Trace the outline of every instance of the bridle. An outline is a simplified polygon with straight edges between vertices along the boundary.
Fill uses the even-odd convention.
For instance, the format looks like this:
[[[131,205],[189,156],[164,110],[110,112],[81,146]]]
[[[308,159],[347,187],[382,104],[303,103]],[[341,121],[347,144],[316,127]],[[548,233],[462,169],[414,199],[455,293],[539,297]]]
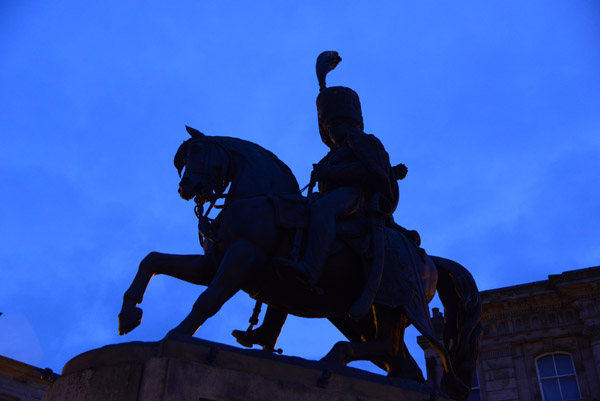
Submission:
[[[201,145],[209,144],[214,145],[219,149],[224,156],[225,160],[220,165],[225,167],[219,169],[220,173],[218,177],[211,174],[210,167],[204,166],[200,169],[196,168],[188,171],[194,174],[209,177],[211,186],[213,186],[214,181],[214,187],[202,192],[195,197],[196,206],[195,211],[197,215],[203,213],[197,209],[205,203],[210,203],[209,212],[215,204],[218,199],[227,197],[224,193],[231,181],[231,163],[232,157],[230,152],[227,148],[217,141],[208,139],[205,137],[196,139],[202,141]],[[189,147],[193,143],[189,143],[185,154],[189,156]],[[186,170],[189,167],[186,162]],[[208,164],[211,161],[209,157]]]
[[[206,239],[213,241],[210,231],[210,227],[213,223],[215,219],[208,218],[208,216],[213,207],[221,209],[226,205],[217,205],[215,204],[218,199],[227,198],[225,192],[231,181],[231,164],[232,156],[228,149],[219,142],[202,137],[202,138],[194,138],[189,142],[185,143],[185,150],[184,148],[185,159],[181,159],[180,166],[185,166],[188,173],[209,177],[209,182],[212,187],[214,182],[214,188],[209,188],[208,191],[203,190],[194,197],[195,204],[194,213],[198,219],[199,223],[200,245],[203,246]],[[190,159],[189,154],[193,139],[200,141],[199,145],[215,145],[221,151],[217,157],[221,158],[222,154],[224,159],[222,163],[219,163],[220,167],[224,166],[224,168],[219,168],[219,177],[214,177],[212,173],[210,156],[201,168],[195,168],[188,170],[189,166],[188,162],[182,162],[186,159]],[[210,204],[205,213],[203,211],[205,202]],[[176,166],[181,175],[181,170],[176,162]],[[179,157],[183,157],[182,153]]]

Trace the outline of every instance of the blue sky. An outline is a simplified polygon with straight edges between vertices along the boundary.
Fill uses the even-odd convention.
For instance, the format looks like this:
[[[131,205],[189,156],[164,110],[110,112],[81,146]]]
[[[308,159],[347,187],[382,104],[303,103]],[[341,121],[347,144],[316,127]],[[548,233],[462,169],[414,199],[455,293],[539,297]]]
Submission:
[[[402,225],[420,231],[427,252],[456,260],[471,270],[481,290],[545,279],[548,274],[600,265],[600,182],[600,6],[594,1],[378,2],[374,5],[350,1],[264,2],[178,2],[176,6],[154,1],[92,2],[62,1],[1,2],[0,8],[0,185],[2,196],[0,203],[0,354],[57,371],[74,355],[114,342],[159,340],[186,315],[202,289],[164,276],[153,279],[143,304],[145,315],[141,326],[124,337],[117,336],[117,318],[122,295],[132,280],[140,260],[151,250],[173,253],[199,253],[193,205],[177,197],[178,178],[171,159],[186,135],[186,123],[208,134],[240,137],[265,146],[291,167],[302,186],[308,181],[311,166],[327,152],[318,135],[315,100],[319,91],[313,65],[321,50],[337,50],[344,60],[328,78],[328,84],[350,86],[361,96],[366,131],[380,137],[394,163],[406,163],[409,176],[400,183],[401,199],[395,218]],[[328,322],[290,318],[278,343],[287,354],[318,360],[341,336]],[[197,332],[197,337],[235,345],[231,330],[245,328],[254,302],[241,292]],[[422,357],[413,337],[408,339],[413,355]]]

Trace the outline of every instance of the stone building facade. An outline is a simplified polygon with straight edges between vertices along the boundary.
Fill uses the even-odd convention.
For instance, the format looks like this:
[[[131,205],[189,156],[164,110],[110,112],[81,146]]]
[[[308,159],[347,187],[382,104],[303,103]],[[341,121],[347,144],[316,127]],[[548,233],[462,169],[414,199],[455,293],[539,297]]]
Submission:
[[[490,290],[481,292],[482,306],[483,338],[477,370],[478,380],[475,384],[470,400],[493,401],[540,401],[573,400],[600,401],[600,266],[549,276],[547,280]],[[42,369],[0,356],[0,401],[44,401],[47,390],[58,376],[48,369]],[[441,364],[437,355],[423,337],[417,340],[425,352],[428,382],[434,386],[441,378]],[[444,317],[438,309],[434,307],[432,320],[437,333],[441,337]]]
[[[42,401],[46,399],[46,394],[51,384],[58,376],[49,369],[42,369],[0,355],[0,401]]]
[[[481,292],[482,304],[482,319],[484,331],[477,371],[478,377],[471,399],[487,401],[509,401],[600,400],[600,266],[549,276],[547,280],[485,291]],[[424,350],[427,361],[428,380],[435,382],[441,377],[441,366],[426,340],[420,338],[419,343]],[[434,309],[434,325],[440,330],[443,323],[443,315]]]

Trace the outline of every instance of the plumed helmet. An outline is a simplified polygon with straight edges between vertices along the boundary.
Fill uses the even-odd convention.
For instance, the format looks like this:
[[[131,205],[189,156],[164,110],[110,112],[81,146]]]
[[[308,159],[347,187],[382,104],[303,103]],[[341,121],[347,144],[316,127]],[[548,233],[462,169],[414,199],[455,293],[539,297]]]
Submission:
[[[325,80],[328,72],[334,69],[342,59],[336,51],[325,51],[318,56],[316,66],[316,70],[320,88],[320,92],[316,100],[318,115],[319,128],[322,140],[328,145],[331,145],[331,141],[324,130],[324,123],[333,119],[341,117],[351,119],[357,122],[362,130],[364,126],[360,101],[357,93],[348,87],[336,86],[327,88]]]

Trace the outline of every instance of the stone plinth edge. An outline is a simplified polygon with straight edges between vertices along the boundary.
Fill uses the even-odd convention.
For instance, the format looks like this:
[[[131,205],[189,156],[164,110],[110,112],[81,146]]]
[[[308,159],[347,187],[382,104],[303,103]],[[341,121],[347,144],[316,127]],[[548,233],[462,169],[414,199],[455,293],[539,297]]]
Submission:
[[[321,362],[311,361],[296,357],[282,356],[256,350],[245,350],[217,343],[193,338],[182,340],[165,340],[158,342],[135,342],[111,345],[80,354],[66,364],[60,377],[48,393],[47,401],[237,401],[280,400],[293,401],[297,400],[390,401],[395,400],[444,401],[450,399],[434,388],[407,380],[390,378],[348,367],[331,367]]]

